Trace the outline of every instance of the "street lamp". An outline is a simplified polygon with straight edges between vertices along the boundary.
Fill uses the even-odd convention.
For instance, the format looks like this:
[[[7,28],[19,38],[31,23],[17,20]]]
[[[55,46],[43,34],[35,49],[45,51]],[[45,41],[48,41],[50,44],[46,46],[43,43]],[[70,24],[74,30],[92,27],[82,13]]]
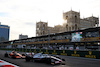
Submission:
[[[13,50],[13,41],[11,41],[11,44]]]
[[[100,43],[97,44],[100,45]]]
[[[50,44],[50,31],[48,29],[48,48]]]

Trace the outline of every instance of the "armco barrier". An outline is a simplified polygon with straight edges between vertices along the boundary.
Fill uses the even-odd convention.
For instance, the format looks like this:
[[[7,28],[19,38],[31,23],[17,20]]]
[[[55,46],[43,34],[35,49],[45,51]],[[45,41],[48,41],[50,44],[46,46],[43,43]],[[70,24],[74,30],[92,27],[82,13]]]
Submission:
[[[82,57],[91,58],[100,59],[100,51],[86,51],[72,50],[53,50],[39,49],[5,49],[1,48],[3,49],[0,48],[2,50],[14,50],[24,52],[34,52],[35,53],[42,52],[46,54],[50,54],[61,55],[69,56]]]

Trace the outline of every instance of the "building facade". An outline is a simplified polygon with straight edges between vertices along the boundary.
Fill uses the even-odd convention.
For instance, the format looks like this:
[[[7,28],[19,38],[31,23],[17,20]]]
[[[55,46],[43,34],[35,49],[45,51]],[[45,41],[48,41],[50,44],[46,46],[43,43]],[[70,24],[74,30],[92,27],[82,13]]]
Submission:
[[[91,17],[86,18],[82,19],[80,19],[80,29],[89,28],[98,27],[99,23],[99,18],[91,16]]]
[[[49,24],[45,22],[41,22],[41,21],[36,23],[36,36],[46,35],[54,33],[58,33],[70,31],[79,30],[89,28],[98,27],[99,23],[99,19],[100,18],[96,17],[93,16],[82,19],[80,17],[80,12],[76,12],[71,10],[72,11],[70,11],[63,13],[64,24],[62,25],[57,25],[53,27],[49,27],[48,25]]]
[[[71,11],[63,13],[63,14],[64,23],[66,23],[64,27],[65,29],[65,31],[69,31],[78,30],[80,29],[80,13],[78,12],[72,11],[71,9]]]
[[[24,35],[20,34],[19,37],[19,39],[24,39],[28,38],[28,35]]]
[[[36,36],[45,35],[48,33],[48,23],[46,22],[39,21],[41,22],[37,22],[36,25]]]
[[[9,41],[9,33],[10,27],[7,25],[1,25],[0,23],[0,42]]]

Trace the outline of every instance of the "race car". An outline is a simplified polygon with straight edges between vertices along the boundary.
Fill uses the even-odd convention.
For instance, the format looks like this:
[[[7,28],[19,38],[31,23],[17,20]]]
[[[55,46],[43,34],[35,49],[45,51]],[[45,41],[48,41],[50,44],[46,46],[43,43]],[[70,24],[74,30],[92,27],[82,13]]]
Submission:
[[[37,53],[33,55],[28,55],[27,53],[25,60],[28,61],[32,61],[30,60],[35,61],[37,61],[46,63],[51,64],[65,64],[65,59],[61,59],[61,58],[57,56],[56,58],[56,56],[52,56],[48,54],[38,53]]]
[[[4,55],[5,57],[16,58],[20,58],[24,59],[25,58],[25,54],[19,54],[18,52],[14,51],[7,51]]]
[[[31,53],[33,52],[29,53],[26,53],[26,58],[25,56],[26,61],[28,61],[32,60],[35,53]]]

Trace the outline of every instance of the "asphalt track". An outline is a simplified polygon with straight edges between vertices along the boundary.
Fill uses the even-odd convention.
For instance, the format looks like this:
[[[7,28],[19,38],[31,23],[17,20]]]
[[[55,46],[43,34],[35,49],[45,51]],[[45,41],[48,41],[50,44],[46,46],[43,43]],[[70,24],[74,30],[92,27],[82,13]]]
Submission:
[[[1,50],[0,51],[0,59],[2,59],[14,64],[19,66],[22,67],[100,67],[100,59],[84,58],[80,57],[63,56],[59,55],[66,60],[66,65],[52,65],[43,63],[33,62],[26,62],[25,59],[18,59],[6,58],[4,57],[4,53],[7,51]],[[20,53],[22,53],[21,51]]]

